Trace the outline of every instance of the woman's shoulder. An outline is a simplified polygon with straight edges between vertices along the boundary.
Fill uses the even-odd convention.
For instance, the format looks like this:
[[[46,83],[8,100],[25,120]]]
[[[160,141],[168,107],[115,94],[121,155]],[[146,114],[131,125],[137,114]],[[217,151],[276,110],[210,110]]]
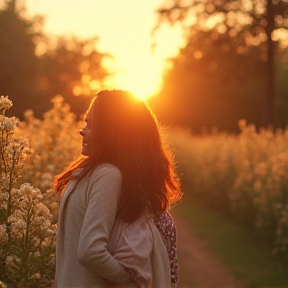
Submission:
[[[91,177],[95,177],[104,176],[106,175],[112,177],[118,177],[122,178],[122,174],[120,170],[115,165],[108,163],[103,163],[94,168],[94,169],[91,174]]]
[[[121,182],[122,180],[122,174],[118,168],[114,165],[109,163],[102,163],[91,170],[83,173],[83,168],[85,171],[85,168],[81,167],[77,168],[76,170],[72,172],[71,177],[71,179],[77,181],[77,179],[81,178],[79,183],[84,183],[88,184],[89,183],[93,183],[97,182],[101,179],[108,182],[112,182],[116,181],[117,182]]]
[[[103,185],[105,182],[108,186],[109,185],[113,183],[121,183],[122,181],[122,174],[119,169],[115,166],[109,163],[102,163],[93,169],[93,170],[89,175],[88,182],[92,184],[95,183],[100,183],[100,181]]]

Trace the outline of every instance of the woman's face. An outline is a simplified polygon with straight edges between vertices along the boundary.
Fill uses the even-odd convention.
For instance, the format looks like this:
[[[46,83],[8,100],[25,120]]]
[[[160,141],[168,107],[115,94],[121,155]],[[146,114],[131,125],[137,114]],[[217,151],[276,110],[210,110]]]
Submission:
[[[92,151],[92,133],[91,120],[92,122],[91,115],[91,111],[89,111],[86,116],[85,119],[85,124],[84,128],[79,131],[80,135],[83,137],[82,144],[82,154],[86,156],[90,156]]]

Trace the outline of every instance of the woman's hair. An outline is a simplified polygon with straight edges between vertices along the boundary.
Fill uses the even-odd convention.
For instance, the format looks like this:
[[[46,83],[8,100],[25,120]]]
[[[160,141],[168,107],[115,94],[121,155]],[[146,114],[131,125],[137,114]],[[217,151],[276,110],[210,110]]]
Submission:
[[[122,174],[122,188],[118,210],[118,216],[122,220],[130,223],[137,219],[144,211],[149,202],[153,212],[157,214],[162,212],[169,208],[170,204],[180,199],[182,195],[178,178],[175,173],[173,160],[170,150],[165,146],[161,136],[160,129],[155,117],[146,104],[131,93],[127,91],[117,90],[105,90],[98,93],[97,97],[92,100],[88,111],[91,111],[91,118],[92,140],[93,150],[88,157],[81,157],[77,160],[65,171],[61,174],[55,177],[55,186],[58,191],[63,189],[68,183],[71,177],[71,173],[79,167],[83,168],[78,177],[78,181],[93,171],[94,168],[102,163],[110,163],[118,167]]]

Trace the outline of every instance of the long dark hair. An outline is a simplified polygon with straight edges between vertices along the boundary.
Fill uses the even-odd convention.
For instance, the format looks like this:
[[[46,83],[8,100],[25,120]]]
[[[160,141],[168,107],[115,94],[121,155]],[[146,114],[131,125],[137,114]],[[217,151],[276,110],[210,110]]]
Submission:
[[[82,166],[82,171],[78,177],[78,181],[92,172],[95,167],[102,163],[110,163],[118,167],[122,174],[122,188],[118,210],[118,217],[125,222],[131,223],[141,215],[146,208],[148,203],[152,207],[152,211],[156,214],[163,212],[169,208],[170,204],[180,199],[182,195],[178,178],[175,173],[173,158],[170,151],[164,144],[160,127],[155,117],[147,105],[128,91],[116,90],[102,90],[92,101],[88,111],[92,111],[91,125],[92,135],[93,151],[89,157],[81,157],[77,160],[65,171],[61,174],[55,177],[55,186],[58,191],[62,190],[70,180],[72,172]]]

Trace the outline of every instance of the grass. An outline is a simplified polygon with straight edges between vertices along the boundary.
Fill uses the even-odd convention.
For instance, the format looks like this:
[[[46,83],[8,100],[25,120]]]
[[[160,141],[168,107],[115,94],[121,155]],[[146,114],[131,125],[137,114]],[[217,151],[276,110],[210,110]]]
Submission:
[[[272,256],[269,245],[239,225],[235,224],[235,221],[208,209],[196,201],[189,201],[184,198],[183,201],[175,208],[174,212],[185,218],[197,233],[206,238],[210,248],[216,252],[222,260],[230,269],[235,276],[247,284],[247,288],[287,288],[288,284],[287,261],[286,263]]]

